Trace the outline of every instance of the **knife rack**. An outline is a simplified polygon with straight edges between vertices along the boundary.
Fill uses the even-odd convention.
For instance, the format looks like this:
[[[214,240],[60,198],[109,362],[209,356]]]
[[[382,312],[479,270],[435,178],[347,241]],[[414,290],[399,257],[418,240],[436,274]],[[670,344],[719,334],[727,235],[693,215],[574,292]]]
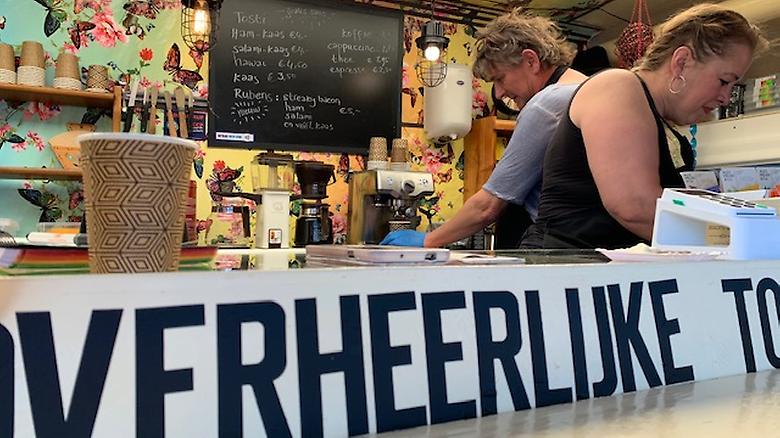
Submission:
[[[179,108],[174,92],[170,92],[171,105],[170,110],[171,115],[168,117],[168,110],[164,88],[157,88],[157,97],[155,101],[151,101],[151,88],[142,88],[138,87],[133,97],[132,92],[128,89],[123,92],[121,97],[122,103],[122,111],[123,131],[132,129],[133,121],[138,120],[141,124],[140,129],[148,125],[151,111],[145,112],[144,93],[148,94],[146,106],[151,110],[151,106],[154,105],[155,111],[155,120],[160,120],[160,128],[168,127],[168,131],[163,130],[163,134],[181,137],[182,133],[181,126],[175,120],[173,126],[169,117],[179,119]],[[209,107],[208,100],[194,95],[191,90],[185,88],[185,98],[186,106],[191,109],[193,113],[209,113]],[[194,118],[187,120],[187,138],[195,140],[205,140],[205,121],[198,124],[199,128],[197,136],[190,132]],[[132,121],[126,121],[128,108],[132,108]],[[188,106],[190,100],[188,96],[192,96],[192,106]],[[175,128],[171,131],[171,125]],[[188,116],[195,117],[189,113]]]
[[[209,107],[207,99],[195,96],[193,108],[208,109]],[[165,108],[164,89],[160,87],[160,92],[157,99],[157,109],[160,110]],[[136,97],[135,106],[139,108],[143,101],[143,95],[144,89],[139,87]],[[126,108],[129,102],[130,94],[127,90],[122,93],[122,107]],[[176,108],[175,98],[173,104],[173,108]]]

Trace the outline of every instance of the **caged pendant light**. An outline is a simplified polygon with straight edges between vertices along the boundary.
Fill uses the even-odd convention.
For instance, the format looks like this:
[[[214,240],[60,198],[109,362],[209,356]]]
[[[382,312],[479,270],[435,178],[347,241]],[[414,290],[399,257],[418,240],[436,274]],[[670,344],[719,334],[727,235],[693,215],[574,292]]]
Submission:
[[[416,39],[415,42],[418,49],[418,60],[415,66],[415,71],[420,82],[427,87],[436,87],[444,81],[447,73],[447,67],[446,56],[449,39],[444,34],[444,26],[434,18],[435,8],[435,1],[432,3],[431,18],[424,26],[421,30],[421,36]]]
[[[215,45],[218,26],[219,13],[223,0],[181,0],[182,5],[181,14],[181,32],[183,40],[190,49],[198,51],[202,53],[207,51]]]

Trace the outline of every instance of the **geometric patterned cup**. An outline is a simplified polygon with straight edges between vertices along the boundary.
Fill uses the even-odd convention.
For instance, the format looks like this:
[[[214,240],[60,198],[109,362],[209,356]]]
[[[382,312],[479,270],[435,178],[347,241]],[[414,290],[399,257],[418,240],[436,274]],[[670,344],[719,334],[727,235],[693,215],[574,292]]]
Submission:
[[[174,271],[178,269],[190,174],[197,144],[190,140],[157,135],[117,133],[90,133],[79,135],[76,140],[81,144],[81,167],[83,171],[90,268],[92,273],[129,273]]]

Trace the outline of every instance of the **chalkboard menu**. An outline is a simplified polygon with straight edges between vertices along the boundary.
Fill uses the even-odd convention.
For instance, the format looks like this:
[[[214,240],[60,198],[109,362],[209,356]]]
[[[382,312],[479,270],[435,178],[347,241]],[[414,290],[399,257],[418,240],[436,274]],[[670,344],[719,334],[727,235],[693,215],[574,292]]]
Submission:
[[[366,154],[370,138],[376,136],[391,139],[400,135],[400,104],[403,17],[401,13],[380,8],[327,1],[285,0],[230,0],[222,6],[216,47],[210,52],[209,101],[212,112],[209,121],[209,145],[213,147],[255,148],[280,150],[331,151]]]

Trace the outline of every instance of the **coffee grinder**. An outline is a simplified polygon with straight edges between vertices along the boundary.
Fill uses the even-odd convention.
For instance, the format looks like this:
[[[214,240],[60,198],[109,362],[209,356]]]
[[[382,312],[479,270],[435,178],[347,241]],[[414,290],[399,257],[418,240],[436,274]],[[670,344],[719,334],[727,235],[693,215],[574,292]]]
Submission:
[[[296,161],[294,165],[296,174],[301,191],[301,210],[297,221],[294,241],[295,247],[317,244],[333,244],[332,220],[329,214],[329,204],[322,202],[327,196],[327,185],[331,182],[335,182],[334,165],[316,161]]]
[[[349,182],[348,224],[347,244],[378,244],[388,232],[403,229],[416,229],[422,219],[416,214],[420,201],[423,197],[434,193],[433,175],[426,172],[383,170],[372,170],[351,174]]]
[[[256,205],[256,219],[255,248],[289,248],[289,230],[290,196],[294,180],[293,171],[293,159],[291,155],[271,152],[258,153],[252,160],[250,168],[254,193],[235,192],[217,193],[225,197],[240,197],[253,200]]]
[[[261,204],[257,206],[255,246],[259,248],[289,248],[290,212],[290,196],[294,180],[293,169],[293,159],[291,155],[268,152],[256,155],[251,164],[251,170],[254,190],[262,197]]]

